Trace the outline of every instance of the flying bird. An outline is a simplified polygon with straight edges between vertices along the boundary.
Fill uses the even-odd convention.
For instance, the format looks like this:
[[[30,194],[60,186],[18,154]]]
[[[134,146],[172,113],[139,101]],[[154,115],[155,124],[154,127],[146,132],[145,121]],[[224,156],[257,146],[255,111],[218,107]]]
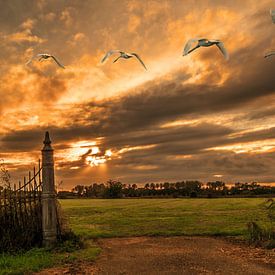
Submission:
[[[143,67],[147,70],[146,66],[145,65],[141,59],[138,54],[134,53],[127,53],[123,51],[117,50],[112,50],[108,51],[101,61],[101,63],[105,63],[103,62],[112,55],[118,53],[120,54],[120,56],[116,58],[113,62],[113,63],[117,62],[120,58],[129,59],[134,57],[138,59],[137,60],[141,63]]]
[[[60,63],[55,56],[54,56],[50,54],[42,53],[44,54],[38,54],[32,57],[26,64],[27,65],[28,65],[36,58],[38,58],[39,61],[44,60],[42,59],[46,60],[50,58],[52,58],[58,66],[64,69],[65,69],[65,66]]]
[[[271,52],[266,53],[264,57],[267,58],[271,56],[275,55],[275,51],[271,51]]]
[[[194,38],[189,40],[188,40],[184,48],[183,52],[183,56],[187,55],[193,51],[200,47],[207,47],[215,45],[217,46],[224,56],[227,61],[229,59],[229,55],[227,51],[224,46],[223,42],[219,40],[214,40],[202,39]],[[196,44],[197,45],[193,46],[195,42]]]
[[[270,13],[272,20],[273,24],[275,24],[275,10],[271,9],[270,8]]]

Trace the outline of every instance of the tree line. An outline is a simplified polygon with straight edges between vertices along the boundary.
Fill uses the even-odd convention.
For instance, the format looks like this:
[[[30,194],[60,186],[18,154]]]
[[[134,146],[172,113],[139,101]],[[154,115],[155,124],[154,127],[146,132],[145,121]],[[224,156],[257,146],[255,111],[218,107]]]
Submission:
[[[194,197],[207,197],[209,198],[214,197],[237,196],[271,196],[275,194],[275,187],[271,186],[264,186],[255,182],[249,183],[236,183],[232,185],[227,185],[221,181],[208,182],[205,184],[199,181],[182,181],[173,183],[169,182],[159,183],[147,183],[142,186],[138,186],[137,184],[124,184],[118,181],[110,180],[105,183],[98,184],[97,182],[90,185],[77,185],[70,191],[59,191],[58,194],[59,198],[77,197],[80,198],[112,198],[135,197]]]

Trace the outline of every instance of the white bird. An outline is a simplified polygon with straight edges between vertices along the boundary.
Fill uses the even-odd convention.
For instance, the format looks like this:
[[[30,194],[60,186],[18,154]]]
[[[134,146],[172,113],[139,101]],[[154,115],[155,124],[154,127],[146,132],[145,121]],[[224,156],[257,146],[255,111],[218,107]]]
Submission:
[[[224,56],[227,61],[229,59],[229,55],[227,51],[224,46],[223,42],[219,40],[215,40],[201,39],[195,38],[193,39],[188,40],[184,48],[183,52],[183,56],[187,55],[193,51],[200,47],[207,47],[215,45],[217,46]],[[197,44],[193,47],[191,46],[195,44],[193,43],[196,43]]]
[[[270,13],[272,20],[273,24],[275,24],[275,10],[270,9]]]
[[[271,52],[266,53],[264,57],[267,58],[271,56],[275,55],[275,51],[271,51]]]
[[[141,59],[138,54],[134,53],[128,53],[118,50],[112,50],[108,51],[101,61],[101,63],[105,63],[103,62],[113,54],[118,53],[120,54],[120,56],[116,58],[113,62],[113,63],[117,62],[120,58],[129,59],[134,57],[138,59],[138,60],[143,66],[147,71],[147,69],[145,65]]]
[[[65,66],[60,63],[55,56],[54,56],[50,54],[42,53],[44,54],[38,54],[32,57],[26,64],[27,65],[28,65],[36,58],[38,58],[39,62],[40,61],[44,59],[46,60],[47,59],[51,58],[55,61],[58,66],[64,69],[65,69]]]

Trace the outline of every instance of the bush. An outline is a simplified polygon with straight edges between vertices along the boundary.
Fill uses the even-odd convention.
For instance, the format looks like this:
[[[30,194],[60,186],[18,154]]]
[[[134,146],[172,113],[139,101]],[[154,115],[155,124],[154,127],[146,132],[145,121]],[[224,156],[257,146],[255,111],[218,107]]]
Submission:
[[[250,222],[247,224],[249,236],[249,240],[254,243],[255,243],[259,242],[263,240],[265,233],[264,235],[264,230],[255,222]]]
[[[59,243],[55,249],[59,252],[72,252],[76,250],[84,248],[84,243],[80,236],[79,236],[75,234],[70,230],[71,231],[64,232],[60,237]]]
[[[249,237],[249,241],[256,244],[263,245],[267,248],[271,249],[275,248],[275,230],[274,226],[275,216],[275,203],[273,199],[268,199],[262,206],[264,207],[266,214],[267,217],[269,221],[269,225],[265,228],[260,227],[256,222],[250,222],[247,224]]]

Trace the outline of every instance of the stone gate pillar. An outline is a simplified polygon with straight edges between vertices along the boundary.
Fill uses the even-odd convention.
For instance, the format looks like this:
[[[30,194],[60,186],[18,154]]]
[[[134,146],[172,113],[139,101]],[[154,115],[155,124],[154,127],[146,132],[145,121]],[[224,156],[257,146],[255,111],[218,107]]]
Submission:
[[[47,247],[53,246],[57,240],[57,223],[56,202],[56,196],[54,174],[54,162],[53,153],[54,151],[51,146],[51,141],[49,136],[49,132],[46,132],[45,135],[44,146],[42,150],[42,219],[43,241],[43,245]]]

